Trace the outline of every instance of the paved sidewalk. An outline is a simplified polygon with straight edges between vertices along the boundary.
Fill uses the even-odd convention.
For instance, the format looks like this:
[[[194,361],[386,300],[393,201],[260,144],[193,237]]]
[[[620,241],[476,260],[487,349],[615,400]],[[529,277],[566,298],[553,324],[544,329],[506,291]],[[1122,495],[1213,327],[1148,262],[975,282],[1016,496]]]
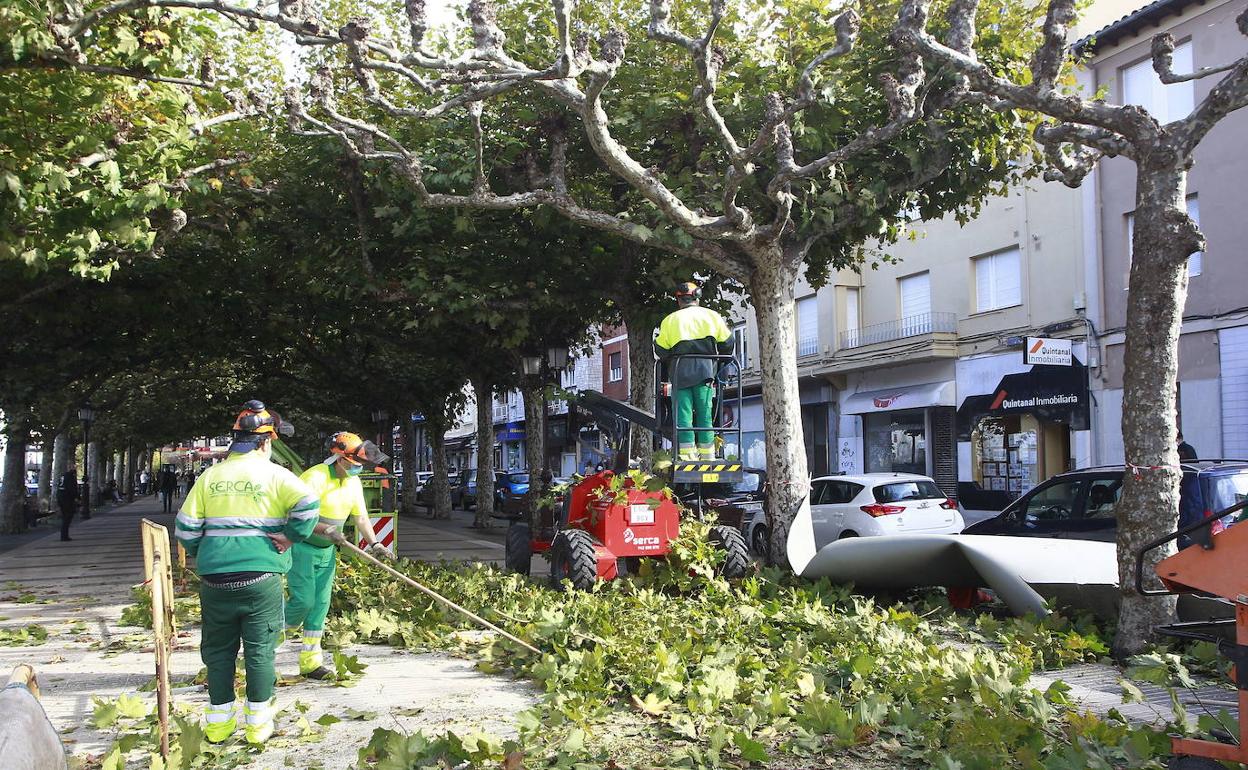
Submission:
[[[399,554],[403,557],[430,562],[447,561],[464,561],[488,564],[502,567],[505,550],[504,542],[510,521],[503,519],[493,519],[489,529],[477,529],[472,527],[475,512],[455,509],[449,519],[433,519],[423,513],[426,509],[418,508],[419,513],[400,517],[398,531]],[[535,555],[531,563],[531,575],[542,580],[549,575],[549,564],[541,555]]]
[[[73,754],[101,754],[116,738],[110,731],[98,731],[86,724],[93,711],[92,696],[113,698],[123,693],[135,693],[153,677],[154,663],[144,629],[120,625],[121,611],[131,603],[130,588],[144,579],[138,524],[144,517],[172,528],[172,516],[161,514],[158,501],[148,498],[100,512],[89,521],[74,524],[71,543],[52,535],[30,539],[0,556],[0,629],[36,624],[50,633],[43,645],[0,647],[0,677],[6,677],[15,665],[26,662],[35,668],[43,688],[43,705]],[[248,766],[254,769],[319,766],[329,770],[351,767],[375,727],[408,730],[422,728],[469,730],[477,728],[504,735],[514,733],[513,715],[535,703],[536,690],[524,682],[480,673],[469,660],[438,654],[414,654],[384,646],[359,645],[350,650],[369,666],[360,682],[350,689],[304,681],[278,689],[279,704],[288,710],[279,720],[279,736]],[[423,527],[400,539],[405,556],[465,558],[476,549],[501,557],[502,548],[485,539],[465,546],[437,528]],[[182,628],[170,666],[173,680],[192,678],[200,669],[197,627]],[[298,701],[306,705],[309,721],[329,712],[345,720],[330,726],[323,743],[296,741],[292,706]],[[297,650],[289,643],[278,652],[279,672],[297,672]],[[177,691],[174,703],[201,706],[208,702],[205,691]],[[368,719],[348,719],[348,709],[374,714]]]

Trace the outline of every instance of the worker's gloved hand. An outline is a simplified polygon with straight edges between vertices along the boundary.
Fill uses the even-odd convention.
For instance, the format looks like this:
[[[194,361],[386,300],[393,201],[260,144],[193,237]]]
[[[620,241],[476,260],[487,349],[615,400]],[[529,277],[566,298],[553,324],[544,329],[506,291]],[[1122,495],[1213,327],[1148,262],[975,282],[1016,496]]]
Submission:
[[[392,549],[383,545],[379,542],[374,542],[365,549],[365,552],[378,558],[390,561],[396,560],[396,555]]]

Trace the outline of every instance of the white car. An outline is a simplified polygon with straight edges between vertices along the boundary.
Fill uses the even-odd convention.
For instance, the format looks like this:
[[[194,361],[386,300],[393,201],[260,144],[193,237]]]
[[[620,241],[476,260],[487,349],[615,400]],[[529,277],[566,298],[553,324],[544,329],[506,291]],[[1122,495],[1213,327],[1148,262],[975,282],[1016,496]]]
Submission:
[[[887,473],[820,477],[812,480],[811,509],[816,549],[845,537],[896,535],[901,534],[957,534],[965,527],[956,503],[943,493],[931,478],[919,475]]]

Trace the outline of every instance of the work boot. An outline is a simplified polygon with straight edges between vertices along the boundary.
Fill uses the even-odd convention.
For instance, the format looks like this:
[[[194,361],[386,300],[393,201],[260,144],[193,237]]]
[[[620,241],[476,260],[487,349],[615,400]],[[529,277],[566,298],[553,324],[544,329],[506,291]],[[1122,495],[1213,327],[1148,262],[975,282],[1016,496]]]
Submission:
[[[226,704],[210,705],[205,712],[205,728],[204,733],[207,740],[212,743],[219,744],[228,740],[237,728],[237,721],[235,711],[235,703],[232,701]]]
[[[332,670],[322,665],[301,674],[307,678],[323,681],[335,681],[338,675]]]
[[[304,630],[302,640],[302,647],[299,656],[299,670],[301,675],[309,678],[320,679],[332,678],[334,673],[323,666],[323,654],[321,646],[322,630]]]
[[[698,459],[705,461],[715,459],[715,450],[713,446],[698,446]]]
[[[684,461],[695,461],[699,459],[699,453],[696,447],[689,445],[680,445],[678,453],[678,459]]]
[[[263,744],[274,733],[275,695],[267,701],[259,702],[247,702],[244,710],[246,719],[245,736],[248,743],[255,745]]]

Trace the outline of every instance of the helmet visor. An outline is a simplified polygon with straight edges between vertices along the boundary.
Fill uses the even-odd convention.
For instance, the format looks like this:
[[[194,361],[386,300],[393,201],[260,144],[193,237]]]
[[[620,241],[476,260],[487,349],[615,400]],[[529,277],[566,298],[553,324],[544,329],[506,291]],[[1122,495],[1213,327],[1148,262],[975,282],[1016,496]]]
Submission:
[[[331,454],[326,460],[326,464],[331,464],[340,457],[355,465],[376,466],[381,465],[390,459],[390,456],[381,451],[374,442],[365,440],[357,447],[350,451]]]

